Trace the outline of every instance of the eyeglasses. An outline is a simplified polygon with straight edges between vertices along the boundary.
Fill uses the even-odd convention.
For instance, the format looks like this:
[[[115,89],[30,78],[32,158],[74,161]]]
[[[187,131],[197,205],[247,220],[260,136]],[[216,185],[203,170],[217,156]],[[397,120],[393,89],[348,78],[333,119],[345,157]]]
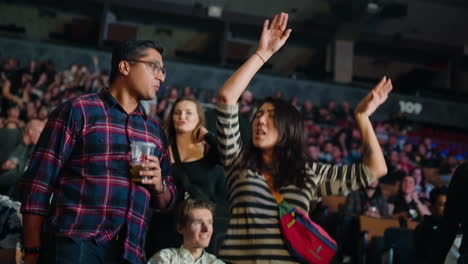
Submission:
[[[164,77],[166,74],[166,70],[164,67],[160,66],[159,62],[150,61],[146,61],[134,59],[127,59],[127,61],[138,62],[143,63],[149,66],[151,69],[154,75],[156,75],[160,72]]]

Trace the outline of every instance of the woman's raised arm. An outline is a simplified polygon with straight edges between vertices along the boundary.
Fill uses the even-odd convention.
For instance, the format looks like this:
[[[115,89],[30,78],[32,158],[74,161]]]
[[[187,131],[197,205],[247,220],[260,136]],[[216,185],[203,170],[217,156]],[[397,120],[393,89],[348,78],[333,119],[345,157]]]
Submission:
[[[291,29],[286,29],[288,20],[288,14],[284,13],[281,13],[274,16],[273,21],[270,23],[268,19],[264,21],[262,33],[257,51],[226,81],[219,91],[218,98],[218,102],[222,104],[235,105],[237,102],[240,96],[254,76],[266,61],[283,46],[291,33]]]

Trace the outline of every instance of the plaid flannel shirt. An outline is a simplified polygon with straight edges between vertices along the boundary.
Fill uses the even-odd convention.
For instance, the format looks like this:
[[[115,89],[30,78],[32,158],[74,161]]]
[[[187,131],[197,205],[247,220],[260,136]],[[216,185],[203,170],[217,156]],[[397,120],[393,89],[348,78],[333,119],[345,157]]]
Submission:
[[[170,161],[164,132],[158,123],[145,113],[140,105],[132,114],[127,114],[106,89],[96,94],[85,95],[67,102],[58,107],[51,115],[44,130],[41,135],[27,171],[19,185],[22,202],[21,212],[44,215],[51,215],[50,224],[59,235],[89,239],[93,239],[99,244],[106,243],[115,237],[121,229],[125,231],[124,252],[122,257],[132,263],[142,263],[144,256],[143,248],[150,212],[152,194],[148,189],[131,181],[129,171],[131,141],[145,141],[154,143],[156,147],[154,155],[159,158],[162,175],[172,196],[170,204],[166,207],[158,210],[168,210],[173,207],[176,195],[172,179],[169,175]],[[52,192],[54,196],[54,205],[49,208]]]

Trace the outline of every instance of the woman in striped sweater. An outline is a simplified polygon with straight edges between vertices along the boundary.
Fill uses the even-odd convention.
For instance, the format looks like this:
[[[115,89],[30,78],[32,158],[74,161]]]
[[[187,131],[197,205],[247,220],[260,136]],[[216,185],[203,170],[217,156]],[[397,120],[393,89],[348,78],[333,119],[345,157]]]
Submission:
[[[384,77],[368,95],[360,102],[355,111],[355,118],[361,134],[364,151],[363,162],[344,166],[338,166],[309,162],[307,158],[304,127],[300,113],[293,107],[284,101],[277,99],[267,98],[254,115],[252,123],[252,135],[250,140],[244,144],[240,138],[237,100],[261,66],[277,51],[283,46],[291,33],[291,29],[287,29],[288,14],[282,13],[275,16],[270,24],[267,19],[264,23],[258,49],[225,83],[219,91],[217,111],[217,127],[222,161],[227,179],[230,197],[231,217],[227,233],[219,255],[224,261],[232,263],[296,263],[287,250],[281,236],[277,204],[275,198],[280,193],[286,201],[305,212],[309,211],[309,202],[320,196],[331,195],[343,195],[354,189],[366,186],[377,178],[386,174],[387,169],[384,158],[371,124],[369,117],[386,99],[392,87],[391,82]]]

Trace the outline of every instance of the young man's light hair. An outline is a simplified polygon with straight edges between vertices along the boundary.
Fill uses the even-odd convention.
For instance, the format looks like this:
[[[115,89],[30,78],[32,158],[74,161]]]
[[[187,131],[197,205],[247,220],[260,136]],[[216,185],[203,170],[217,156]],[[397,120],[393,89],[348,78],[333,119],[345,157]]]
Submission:
[[[195,209],[207,209],[213,214],[214,209],[214,205],[210,201],[200,200],[187,199],[182,202],[178,207],[176,213],[176,224],[181,227],[185,226],[189,220],[191,211]]]

